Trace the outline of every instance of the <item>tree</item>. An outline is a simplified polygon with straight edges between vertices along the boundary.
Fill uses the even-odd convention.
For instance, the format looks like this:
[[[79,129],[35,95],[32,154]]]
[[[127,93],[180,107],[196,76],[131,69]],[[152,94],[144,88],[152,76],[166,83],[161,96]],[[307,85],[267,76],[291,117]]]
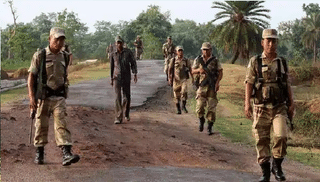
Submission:
[[[305,4],[303,4],[303,11],[305,11],[307,16],[311,16],[311,14],[316,13],[320,13],[320,8],[318,3],[314,4],[315,3],[311,3],[307,5]]]
[[[132,22],[132,26],[134,31],[136,35],[140,35],[144,33],[144,32],[149,33],[151,33],[156,37],[160,39],[160,41],[165,41],[166,37],[167,37],[171,30],[172,26],[170,22],[170,14],[169,12],[161,13],[160,11],[160,7],[155,5],[149,5],[147,10],[140,13],[136,19]]]
[[[67,8],[61,12],[57,12],[57,19],[54,25],[55,26],[63,28],[65,30],[66,38],[66,43],[69,44],[75,56],[79,58],[83,58],[84,57],[86,52],[84,51],[85,47],[83,46],[84,44],[84,39],[88,30],[88,26],[87,28],[84,23],[81,23],[80,19],[79,19],[77,14],[73,12],[67,12]]]
[[[218,47],[228,52],[232,51],[234,55],[231,61],[233,65],[238,58],[239,57],[248,59],[251,52],[257,52],[261,50],[261,36],[262,30],[269,26],[268,22],[259,17],[270,19],[270,15],[265,14],[271,11],[265,8],[261,5],[265,1],[235,1],[217,2],[216,0],[213,4],[212,8],[216,8],[222,10],[214,16],[216,17],[212,22],[222,19],[227,18],[227,20],[220,24],[213,30],[212,34],[212,38]]]
[[[144,44],[144,50],[143,57],[146,59],[162,59],[162,54],[161,50],[162,46],[160,39],[151,33],[147,32],[145,32],[140,36],[142,36]]]
[[[310,13],[312,14],[308,17],[304,18],[302,22],[305,27],[305,31],[302,35],[302,41],[304,45],[308,48],[312,48],[313,50],[313,63],[316,63],[317,53],[317,45],[320,39],[320,13]]]
[[[16,29],[17,25],[16,21],[18,17],[17,15],[17,11],[14,7],[13,4],[13,0],[6,0],[5,3],[8,3],[11,10],[12,16],[13,14],[14,25],[12,29],[10,29],[11,34],[9,40],[13,38],[14,37],[16,33]],[[9,46],[8,53],[8,59],[12,58],[11,57],[11,50]]]

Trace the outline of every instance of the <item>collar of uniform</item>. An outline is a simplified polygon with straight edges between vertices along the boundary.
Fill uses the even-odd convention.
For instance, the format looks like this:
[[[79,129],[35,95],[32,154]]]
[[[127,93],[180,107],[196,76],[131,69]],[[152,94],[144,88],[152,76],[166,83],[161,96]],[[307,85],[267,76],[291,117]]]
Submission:
[[[207,61],[213,57],[212,53],[208,59],[205,59],[203,55],[202,56],[203,60],[206,61]]]
[[[269,60],[269,58],[268,60],[265,54],[265,52],[263,52],[261,56],[262,59],[270,61]],[[271,61],[272,62],[278,59],[277,54],[276,52],[276,58]]]
[[[45,49],[46,49],[46,54],[48,55],[53,54],[55,53],[52,53],[48,45]],[[58,53],[58,54],[62,54],[62,53],[61,49]]]
[[[175,59],[176,60],[183,60],[184,57],[183,57],[180,59],[178,58],[180,57],[176,56]]]

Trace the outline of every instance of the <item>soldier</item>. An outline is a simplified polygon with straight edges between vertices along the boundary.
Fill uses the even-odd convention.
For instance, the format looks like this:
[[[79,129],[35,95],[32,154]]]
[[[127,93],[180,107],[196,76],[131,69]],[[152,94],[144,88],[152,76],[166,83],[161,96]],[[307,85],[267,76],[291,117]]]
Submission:
[[[111,74],[111,85],[115,87],[116,98],[115,101],[115,124],[119,124],[122,123],[123,113],[123,108],[125,108],[125,120],[130,121],[129,113],[130,109],[130,100],[131,102],[130,89],[131,76],[130,69],[134,75],[134,82],[137,83],[137,68],[136,61],[131,50],[123,47],[124,42],[120,36],[115,37],[116,50],[112,52],[110,60]],[[124,95],[123,103],[122,98],[121,89]]]
[[[169,78],[169,84],[174,87],[173,88],[174,96],[176,103],[177,110],[177,114],[181,114],[180,101],[181,99],[182,101],[182,110],[186,113],[188,113],[187,108],[186,110],[187,92],[187,79],[189,79],[189,73],[190,73],[193,83],[193,79],[191,71],[191,65],[188,59],[184,58],[183,50],[183,46],[177,46],[176,48],[176,52],[177,56],[171,59],[170,62],[168,70]]]
[[[69,65],[72,65],[73,63],[73,55],[69,45],[67,44],[65,44],[61,51],[66,51],[64,52],[68,53],[69,57]]]
[[[136,60],[140,60],[139,59],[141,60],[141,56],[143,52],[143,43],[141,39],[140,40],[141,36],[139,35],[138,35],[134,43],[135,48],[136,46],[135,50],[136,56]]]
[[[252,114],[252,108],[250,104],[250,99],[253,93],[254,106],[253,115],[253,124],[252,129],[256,140],[257,160],[262,169],[263,175],[259,181],[264,182],[270,181],[270,163],[269,161],[271,157],[270,152],[270,129],[272,128],[274,133],[273,141],[272,154],[273,158],[271,171],[274,174],[277,181],[283,181],[286,179],[282,169],[281,164],[286,154],[287,140],[287,123],[289,122],[289,118],[292,119],[294,110],[293,93],[290,86],[287,63],[285,59],[277,55],[277,49],[278,37],[276,29],[265,29],[262,34],[262,39],[261,44],[263,48],[263,54],[250,59],[247,70],[246,79],[245,113],[247,118],[251,118]]]
[[[168,36],[167,38],[167,42],[165,44],[164,43],[162,49],[163,51],[163,55],[165,59],[164,68],[164,73],[165,71],[167,78],[167,82],[168,80],[168,70],[169,60],[174,57],[174,51],[175,47],[172,42],[171,37],[172,36]]]
[[[207,113],[206,117],[208,122],[208,126],[207,130],[209,135],[213,134],[212,128],[216,118],[216,107],[218,103],[217,96],[217,92],[219,89],[219,83],[223,76],[223,70],[221,65],[219,61],[216,57],[212,55],[212,51],[211,44],[208,42],[203,43],[201,48],[202,52],[202,55],[197,57],[194,62],[192,69],[192,74],[196,74],[196,79],[200,82],[196,85],[199,85],[197,89],[196,96],[197,103],[196,108],[197,115],[200,121],[199,126],[199,131],[202,132],[204,127],[205,119],[204,114],[205,116],[205,109],[206,105],[208,105],[207,109]]]
[[[49,42],[49,46],[41,51],[37,51],[33,56],[29,70],[28,87],[30,103],[30,107],[32,111],[36,111],[36,115],[34,145],[36,148],[36,152],[35,163],[40,164],[44,164],[44,147],[48,142],[47,136],[48,136],[49,119],[51,114],[54,116],[54,124],[55,138],[57,146],[62,148],[63,156],[63,167],[79,161],[80,157],[71,153],[71,149],[72,143],[71,138],[71,134],[67,127],[66,110],[66,100],[68,88],[67,77],[67,67],[69,63],[68,57],[66,52],[62,52],[61,50],[65,42],[65,30],[55,27],[50,30]]]

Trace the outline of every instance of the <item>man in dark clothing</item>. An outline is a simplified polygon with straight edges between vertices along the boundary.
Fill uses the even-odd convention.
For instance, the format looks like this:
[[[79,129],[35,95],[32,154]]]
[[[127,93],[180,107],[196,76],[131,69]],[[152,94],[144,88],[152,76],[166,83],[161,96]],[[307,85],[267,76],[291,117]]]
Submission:
[[[115,124],[119,124],[122,123],[123,113],[123,108],[125,108],[125,118],[128,122],[130,119],[129,115],[131,98],[130,89],[131,76],[130,69],[134,75],[134,82],[137,83],[137,65],[133,55],[132,51],[128,49],[123,47],[124,42],[120,36],[117,36],[115,39],[116,49],[118,50],[112,52],[110,59],[111,75],[111,85],[114,86],[115,90],[116,97],[115,102]],[[124,96],[123,103],[122,98],[121,89]]]

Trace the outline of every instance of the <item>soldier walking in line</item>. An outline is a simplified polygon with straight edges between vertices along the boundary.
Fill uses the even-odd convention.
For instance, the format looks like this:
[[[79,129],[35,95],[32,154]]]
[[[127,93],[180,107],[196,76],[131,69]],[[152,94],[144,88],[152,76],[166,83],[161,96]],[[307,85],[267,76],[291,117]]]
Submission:
[[[130,110],[131,94],[130,86],[131,82],[131,75],[130,70],[134,75],[134,82],[137,83],[137,66],[136,61],[131,50],[123,47],[123,43],[124,43],[123,39],[119,35],[115,39],[116,49],[112,53],[110,58],[111,76],[111,85],[114,86],[115,90],[116,97],[115,102],[115,124],[122,124],[123,112],[125,113],[125,119],[130,122],[130,118],[129,114]],[[122,102],[122,95],[121,90],[123,93],[124,98]],[[124,107],[124,112],[123,110]]]
[[[285,181],[286,179],[281,166],[286,154],[288,129],[287,124],[292,119],[294,110],[293,93],[290,85],[287,62],[284,58],[277,55],[278,36],[276,29],[265,29],[262,34],[262,40],[261,44],[263,48],[263,54],[251,58],[248,65],[246,77],[245,112],[247,118],[251,118],[253,113],[253,124],[252,128],[256,141],[257,160],[262,170],[263,175],[259,181],[262,182],[266,182],[270,181],[270,176],[271,172],[274,174],[277,181]],[[270,142],[270,130],[273,129],[273,140],[272,153],[271,155]],[[253,112],[250,102],[252,96],[254,101],[253,108]],[[272,155],[272,167],[270,171],[270,161]]]
[[[217,96],[217,92],[219,89],[219,83],[223,76],[223,70],[221,65],[219,61],[216,57],[212,55],[212,48],[210,42],[203,43],[201,49],[202,51],[202,55],[197,57],[194,61],[192,68],[192,74],[196,76],[195,80],[199,82],[195,85],[198,85],[196,96],[197,103],[196,108],[197,115],[199,119],[199,131],[202,132],[204,128],[205,118],[205,108],[207,105],[207,112],[206,117],[208,122],[208,126],[207,130],[209,135],[213,134],[213,130],[212,128],[214,123],[216,119],[216,107],[218,103]]]
[[[182,110],[186,113],[188,113],[187,108],[186,110],[187,94],[187,81],[189,78],[189,74],[191,75],[192,81],[193,83],[193,79],[191,69],[191,65],[188,59],[184,58],[183,50],[183,46],[177,46],[175,50],[176,50],[176,54],[177,56],[171,59],[170,62],[168,70],[169,79],[169,83],[173,88],[174,97],[176,102],[177,112],[177,114],[181,114],[180,100],[181,102],[182,100]]]
[[[166,74],[167,80],[168,82],[168,68],[171,57],[172,59],[175,55],[174,54],[175,47],[173,43],[172,42],[171,36],[169,36],[167,38],[167,42],[165,44],[164,43],[162,49],[164,58],[165,58],[164,67],[164,71]]]
[[[134,42],[135,50],[135,51],[136,60],[141,60],[141,58],[143,51],[143,43],[141,39],[141,37],[139,34]]]
[[[61,51],[65,41],[65,31],[57,27],[51,28],[49,39],[49,46],[41,51],[37,51],[33,56],[29,70],[28,87],[31,111],[36,113],[34,144],[36,151],[35,163],[40,164],[44,164],[44,147],[48,142],[48,130],[49,124],[48,124],[50,116],[53,115],[54,119],[54,126],[55,140],[58,147],[61,147],[63,155],[62,164],[66,166],[79,161],[80,157],[71,153],[71,149],[72,143],[71,138],[71,134],[67,127],[66,99],[68,90],[67,69],[69,62],[69,55],[65,51]]]

